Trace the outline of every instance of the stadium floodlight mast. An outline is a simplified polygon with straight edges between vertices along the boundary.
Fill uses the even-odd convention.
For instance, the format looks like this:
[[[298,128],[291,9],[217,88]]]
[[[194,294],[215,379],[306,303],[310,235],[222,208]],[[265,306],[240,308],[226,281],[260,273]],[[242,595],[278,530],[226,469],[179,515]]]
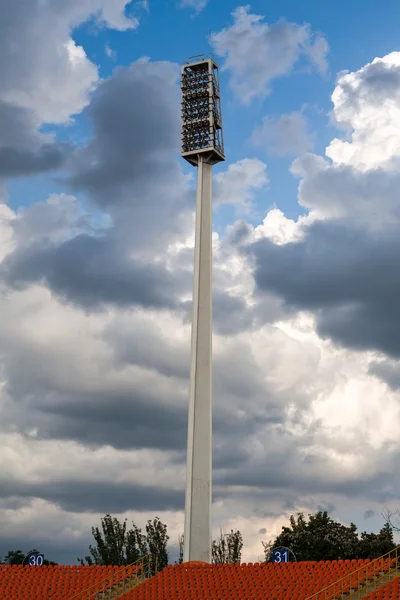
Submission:
[[[223,142],[219,74],[218,65],[213,56],[198,55],[189,59],[181,68],[182,118],[182,157],[197,168],[197,186],[193,299],[189,409],[184,539],[184,562],[193,561],[211,562],[212,447],[212,165],[225,160]]]

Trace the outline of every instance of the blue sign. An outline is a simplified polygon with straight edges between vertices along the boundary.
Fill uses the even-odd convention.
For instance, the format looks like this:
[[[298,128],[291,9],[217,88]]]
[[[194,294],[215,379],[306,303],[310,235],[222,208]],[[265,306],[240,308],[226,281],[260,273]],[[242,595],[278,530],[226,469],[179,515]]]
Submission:
[[[31,554],[28,561],[29,565],[34,566],[42,566],[44,563],[44,554],[41,554],[37,553],[35,554]]]
[[[276,549],[272,551],[272,562],[277,563],[285,563],[289,562],[289,551],[286,549]]]

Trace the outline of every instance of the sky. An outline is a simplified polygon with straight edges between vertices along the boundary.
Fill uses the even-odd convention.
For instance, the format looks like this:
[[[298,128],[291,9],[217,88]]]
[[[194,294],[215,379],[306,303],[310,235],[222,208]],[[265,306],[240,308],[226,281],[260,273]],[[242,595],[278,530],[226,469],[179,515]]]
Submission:
[[[384,525],[383,512],[400,508],[400,317],[400,174],[400,50],[398,41],[400,6],[395,2],[294,1],[238,3],[230,0],[68,0],[0,0],[0,437],[0,557],[10,550],[39,548],[49,559],[68,564],[87,554],[92,528],[107,512],[142,526],[157,514],[168,526],[173,561],[183,527],[196,172],[180,158],[180,65],[191,56],[212,51],[220,63],[226,161],[214,170],[213,371],[213,529],[240,529],[244,536],[243,561],[255,561],[263,555],[262,541],[273,540],[293,512],[325,510],[346,525],[353,521],[360,531],[377,531]]]

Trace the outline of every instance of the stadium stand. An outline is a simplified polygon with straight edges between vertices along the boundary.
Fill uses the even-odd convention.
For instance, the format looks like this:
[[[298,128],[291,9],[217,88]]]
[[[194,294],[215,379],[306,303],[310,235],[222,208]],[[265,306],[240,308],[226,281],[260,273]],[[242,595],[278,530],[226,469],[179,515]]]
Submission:
[[[397,600],[400,596],[400,578],[396,578],[389,582],[384,583],[377,591],[371,591],[368,595],[364,596],[364,600]]]
[[[126,582],[132,583],[132,576],[139,576],[138,581],[140,580],[140,567],[135,565],[128,567],[106,566],[46,566],[36,567],[19,565],[15,566],[0,565],[0,600],[68,600],[73,598],[77,600],[85,596],[97,597],[99,593],[114,590],[123,589]]]
[[[145,557],[138,563],[127,567],[75,566],[0,566],[0,600],[228,600],[356,600],[395,600],[400,598],[400,571],[397,550],[380,559],[370,560],[304,562],[281,564],[252,563],[237,565],[209,565],[202,563],[189,563],[167,567],[161,572],[152,576],[151,558]]]
[[[331,600],[335,598],[350,598],[355,591],[360,592],[371,580],[378,586],[380,577],[387,577],[396,566],[396,578],[400,574],[397,570],[397,559],[390,557],[376,561],[365,560],[343,561],[305,562],[282,564],[273,564],[209,565],[195,563],[169,567],[136,588],[120,596],[119,600],[262,600],[304,600],[312,597],[315,600]],[[372,600],[386,600],[386,596],[378,596]]]

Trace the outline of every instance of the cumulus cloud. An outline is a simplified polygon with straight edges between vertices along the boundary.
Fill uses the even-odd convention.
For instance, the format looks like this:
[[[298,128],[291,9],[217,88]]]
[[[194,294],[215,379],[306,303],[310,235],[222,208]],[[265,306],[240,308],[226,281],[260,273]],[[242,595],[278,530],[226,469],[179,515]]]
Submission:
[[[114,76],[100,85],[86,114],[93,124],[94,136],[87,146],[83,148],[76,154],[71,181],[72,186],[89,192],[97,203],[103,208],[108,208],[117,203],[140,202],[140,198],[146,193],[154,202],[148,186],[152,186],[151,193],[159,185],[159,194],[164,187],[164,193],[168,192],[168,184],[174,185],[178,173],[178,169],[174,155],[179,149],[179,90],[177,85],[178,69],[172,63],[162,62],[153,63],[146,59],[140,59],[131,65],[129,69],[118,68]],[[157,168],[157,177],[148,178],[149,169]],[[165,202],[158,201],[161,211]],[[171,157],[167,156],[167,151],[171,152]]]
[[[398,278],[398,266],[396,257],[398,252],[398,231],[375,235],[353,227],[327,222],[311,225],[302,240],[278,246],[267,240],[260,240],[251,247],[256,263],[255,277],[259,288],[274,292],[284,299],[288,310],[308,310],[317,312],[317,326],[321,335],[330,337],[347,346],[377,350],[398,356],[400,351],[397,323],[397,308],[400,298],[400,290],[397,286]]]
[[[54,140],[48,135],[41,134],[37,131],[32,112],[28,110],[0,100],[0,177],[4,178],[30,175],[60,168],[65,162],[70,150],[67,145]]]
[[[73,114],[81,111],[89,100],[89,94],[98,82],[98,69],[88,58],[83,48],[75,43],[71,37],[71,28],[75,27],[91,18],[96,18],[99,23],[109,27],[121,30],[137,27],[138,23],[136,17],[128,18],[124,13],[125,8],[130,4],[130,0],[116,0],[112,2],[105,0],[72,0],[67,3],[44,3],[39,0],[25,0],[17,4],[11,0],[0,0],[0,12],[7,17],[2,20],[0,26],[0,55],[9,59],[1,61],[0,70],[1,87],[0,99],[33,111],[36,119],[42,122],[63,122]],[[15,41],[24,40],[23,45]]]
[[[275,118],[264,117],[262,124],[253,131],[252,142],[261,147],[270,154],[281,156],[289,156],[302,154],[312,149],[313,145],[313,136],[308,130],[307,122],[301,112],[295,112]]]
[[[235,9],[232,14],[234,24],[211,35],[210,42],[215,52],[226,59],[222,69],[229,71],[231,77],[230,81],[232,89],[242,102],[247,103],[257,97],[262,97],[270,93],[270,82],[275,78],[280,77],[292,71],[297,62],[302,57],[319,72],[324,73],[327,68],[326,55],[328,51],[328,44],[323,37],[315,34],[307,24],[300,25],[282,20],[272,25],[265,22],[263,16],[250,13],[250,6],[243,6]]]
[[[334,121],[348,133],[349,140],[335,138],[326,149],[326,154],[335,164],[351,166],[360,171],[365,171],[383,166],[387,167],[390,161],[396,171],[400,152],[399,100],[400,94],[400,52],[393,52],[381,58],[376,58],[356,72],[342,74],[339,78],[332,97],[334,107],[332,113]]]
[[[109,226],[95,232],[79,229],[79,223],[70,223],[78,235],[60,240],[38,239],[34,235],[31,245],[25,244],[8,257],[3,266],[3,272],[9,284],[16,286],[36,281],[45,281],[56,294],[87,307],[109,303],[148,304],[169,307],[176,306],[177,297],[173,292],[191,285],[184,277],[176,278],[163,263],[153,261],[157,246],[159,250],[188,222],[192,223],[192,208],[189,204],[189,186],[185,181],[172,151],[179,148],[179,123],[177,71],[174,65],[140,60],[128,69],[119,69],[111,79],[101,84],[88,111],[88,117],[92,118],[95,134],[87,146],[77,151],[70,162],[71,176],[68,184],[75,190],[86,190],[96,207],[110,216]],[[17,221],[23,228],[30,211]],[[146,246],[150,253],[148,262],[143,256]],[[65,213],[65,199],[58,206]],[[153,219],[155,210],[159,219]]]
[[[127,17],[124,12],[130,1],[122,0],[111,2],[100,0],[71,1],[66,4],[58,3],[44,3],[39,0],[25,1],[16,4],[10,0],[0,0],[0,12],[4,17],[0,24],[0,55],[5,58],[0,63],[0,78],[2,82],[0,94],[0,177],[25,176],[60,168],[64,163],[69,149],[65,144],[55,141],[48,135],[38,134],[38,127],[44,123],[65,123],[73,115],[80,112],[89,102],[90,94],[99,82],[98,67],[89,60],[83,48],[77,45],[71,36],[71,30],[89,19],[96,19],[98,26],[105,26],[123,30],[137,27],[139,21],[134,17]]]
[[[396,129],[381,127],[383,118],[396,120],[389,107],[396,97],[396,74],[395,57],[391,54],[368,65],[359,71],[340,77],[332,97],[335,103],[334,114],[339,121],[352,127],[352,142],[343,142],[350,153],[335,154],[332,149],[341,147],[338,139],[326,149],[331,161],[312,154],[296,159],[292,166],[292,172],[301,178],[299,189],[299,203],[310,211],[309,217],[296,227],[299,237],[279,246],[267,239],[260,239],[254,242],[251,250],[256,266],[255,274],[258,287],[274,293],[283,300],[289,312],[301,309],[315,313],[318,332],[345,346],[379,352],[398,358],[397,306],[400,292],[395,285],[398,280],[397,247],[400,208],[397,191],[396,148],[393,136]],[[387,106],[381,113],[382,103]],[[358,150],[362,148],[363,160]],[[382,372],[375,367],[375,373]]]
[[[226,171],[216,174],[214,190],[216,204],[230,204],[245,212],[251,211],[253,197],[256,192],[265,188],[268,183],[267,168],[266,164],[258,159],[252,159],[246,158],[230,165]]]

